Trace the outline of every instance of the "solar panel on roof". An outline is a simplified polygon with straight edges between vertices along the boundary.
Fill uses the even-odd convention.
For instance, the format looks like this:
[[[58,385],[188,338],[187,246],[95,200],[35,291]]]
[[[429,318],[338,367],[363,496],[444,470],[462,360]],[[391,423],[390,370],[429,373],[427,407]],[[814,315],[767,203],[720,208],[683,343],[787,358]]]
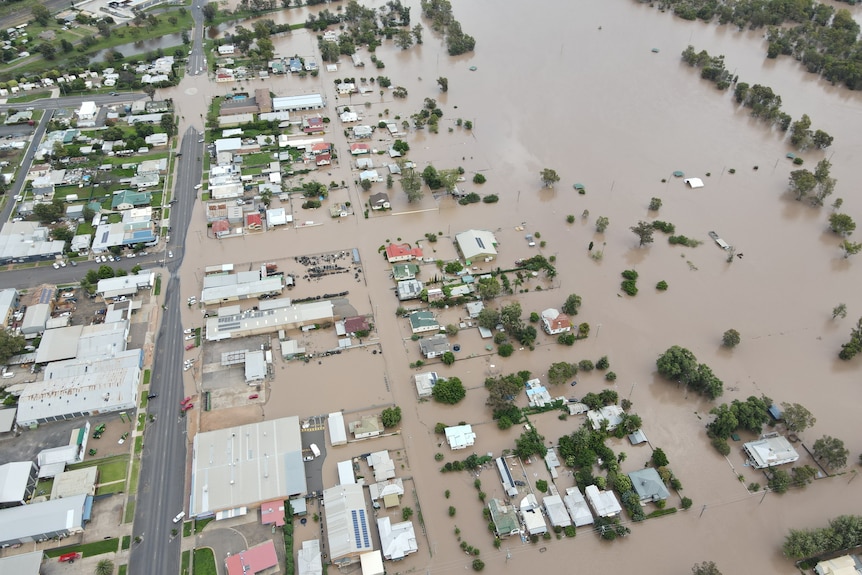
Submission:
[[[477,237],[476,240],[476,241],[480,248],[484,249],[485,247],[483,242],[482,239]]]

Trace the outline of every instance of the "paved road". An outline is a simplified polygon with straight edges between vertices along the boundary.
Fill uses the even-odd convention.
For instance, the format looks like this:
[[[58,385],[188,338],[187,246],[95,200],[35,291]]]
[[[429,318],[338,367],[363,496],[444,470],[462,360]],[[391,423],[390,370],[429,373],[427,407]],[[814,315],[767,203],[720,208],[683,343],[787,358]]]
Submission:
[[[25,182],[24,174],[28,171],[32,162],[35,152],[45,133],[49,122],[53,114],[52,111],[45,113],[36,129],[25,154],[22,159],[20,168],[9,192],[7,201],[0,215],[0,225],[9,220],[12,211],[16,203],[13,199],[16,195],[20,194]]]
[[[188,59],[187,68],[187,72],[192,75],[196,75],[199,73],[207,74],[207,66],[206,57],[203,49],[204,17],[201,8],[203,0],[193,0],[191,12],[195,25],[192,41],[192,52]]]
[[[172,518],[182,510],[186,510],[185,481],[187,439],[185,418],[180,416],[180,402],[183,398],[182,365],[185,355],[181,319],[181,301],[178,271],[182,263],[185,235],[197,195],[193,187],[201,180],[203,144],[198,142],[201,134],[190,127],[183,137],[180,149],[183,155],[178,165],[176,181],[176,196],[178,200],[171,211],[171,219],[174,230],[167,248],[173,252],[173,258],[167,258],[167,266],[170,276],[162,280],[166,307],[156,343],[156,351],[152,369],[151,392],[158,393],[159,397],[150,401],[148,411],[156,417],[156,422],[149,427],[145,442],[133,530],[134,536],[143,536],[144,540],[133,548],[129,563],[129,573],[156,573],[168,575],[178,573],[180,568],[181,524],[173,525]],[[180,531],[177,537],[172,537],[171,531],[174,527]],[[201,408],[198,401],[194,409]]]
[[[95,102],[97,105],[102,106],[132,101],[147,97],[146,93],[136,92],[117,92],[117,96],[112,96],[108,94],[90,94],[66,96],[56,99],[45,98],[23,103],[12,103],[0,104],[0,112],[13,108],[20,110],[27,108],[32,108],[35,110],[52,110],[60,108],[79,108],[82,102],[89,101]]]

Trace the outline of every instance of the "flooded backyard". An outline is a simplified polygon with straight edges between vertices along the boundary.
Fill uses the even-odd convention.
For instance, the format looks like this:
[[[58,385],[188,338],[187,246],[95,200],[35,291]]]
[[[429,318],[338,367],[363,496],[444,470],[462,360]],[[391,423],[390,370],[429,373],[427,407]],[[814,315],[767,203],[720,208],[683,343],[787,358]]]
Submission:
[[[371,314],[381,354],[364,347],[306,364],[277,362],[262,413],[265,418],[314,415],[396,404],[404,411],[400,437],[365,442],[361,452],[372,451],[376,441],[405,449],[426,529],[416,554],[389,572],[461,573],[472,560],[460,550],[454,531],[456,524],[493,573],[508,569],[566,569],[576,557],[578,570],[614,569],[660,574],[688,572],[692,563],[713,559],[725,573],[793,573],[795,567],[779,553],[787,529],[822,525],[839,513],[862,513],[862,485],[852,472],[782,495],[748,494],[745,485],[765,478],[743,464],[736,442],[728,459],[717,455],[703,429],[713,405],[655,374],[655,358],[673,344],[689,348],[725,382],[724,402],[764,394],[776,401],[802,403],[817,417],[817,425],[801,436],[807,446],[824,434],[843,439],[854,463],[862,449],[859,427],[859,360],[841,362],[836,355],[862,311],[862,260],[843,258],[839,237],[828,230],[829,209],[795,201],[787,190],[791,149],[781,133],[767,128],[679,59],[687,44],[724,56],[728,67],[745,82],[766,84],[782,97],[783,109],[796,119],[804,113],[836,139],[831,149],[802,153],[807,169],[828,156],[837,185],[833,198],[844,198],[843,211],[859,220],[861,95],[817,80],[791,59],[766,60],[761,31],[746,32],[681,20],[632,0],[592,0],[569,4],[479,0],[455,5],[455,16],[477,41],[476,53],[452,59],[424,21],[424,44],[402,52],[388,42],[376,50],[386,69],[355,69],[344,56],[336,73],[322,71],[319,77],[256,79],[236,84],[238,92],[265,86],[280,96],[322,91],[334,122],[326,138],[347,158],[347,140],[332,106],[348,103],[336,98],[334,78],[386,75],[409,92],[407,99],[393,99],[390,92],[351,96],[349,103],[371,121],[410,117],[428,96],[444,111],[439,134],[410,130],[408,158],[422,168],[465,168],[465,190],[499,195],[499,203],[462,206],[450,198],[434,199],[428,191],[420,204],[408,204],[397,181],[390,191],[393,212],[331,219],[327,211],[295,209],[296,221],[313,220],[324,225],[222,240],[208,239],[203,206],[198,206],[186,236],[183,296],[199,291],[203,266],[287,258],[357,247],[363,262],[362,283],[351,274],[325,280],[324,292],[351,291],[350,301],[360,314]],[[434,454],[443,452],[447,462],[470,454],[450,451],[434,433],[435,423],[473,423],[478,455],[512,449],[520,429],[498,431],[485,404],[484,378],[525,369],[543,379],[551,362],[597,359],[606,354],[618,378],[611,387],[598,372],[579,377],[577,388],[552,388],[552,395],[578,395],[613,387],[643,419],[650,445],[664,449],[693,506],[689,511],[636,524],[628,538],[610,544],[582,527],[576,539],[531,544],[512,538],[495,550],[469,472],[441,474]],[[463,348],[452,367],[431,361],[423,369],[461,378],[469,391],[456,407],[417,401],[410,364],[421,357],[406,320],[397,317],[390,267],[378,249],[389,241],[422,242],[426,233],[443,234],[425,256],[452,258],[454,234],[470,228],[494,230],[500,243],[498,261],[476,264],[475,275],[538,253],[556,258],[557,277],[532,281],[529,292],[494,302],[520,301],[525,314],[561,305],[571,292],[583,296],[576,322],[589,322],[592,335],[568,348],[540,332],[535,351],[518,350],[508,359],[489,353],[474,329],[453,337]],[[202,126],[203,98],[231,91],[198,76],[156,96],[173,98],[183,119],[179,130]],[[678,232],[704,242],[696,248],[673,246],[658,232],[652,245],[640,247],[629,227],[652,218],[674,223]],[[316,56],[316,36],[302,29],[274,39],[278,55]],[[369,194],[353,183],[358,176],[347,160],[318,175],[321,182],[346,180],[352,205],[363,206]],[[536,428],[552,443],[582,424],[580,415],[559,421],[555,411],[535,418]],[[649,446],[613,445],[628,455],[623,471],[638,470],[649,457]],[[640,292],[634,298],[621,293],[621,271],[636,268]],[[707,235],[712,229],[745,256],[732,261]],[[494,468],[480,474],[489,498],[502,495]],[[732,327],[742,334],[742,343],[732,351],[721,347],[721,334]],[[553,167],[562,179],[553,189],[542,189],[539,171]],[[442,325],[463,319],[464,309],[437,310]],[[692,190],[671,173],[704,178],[705,188]],[[848,305],[848,319],[832,320],[831,309],[842,301]],[[538,232],[546,245],[529,247],[523,235]],[[330,452],[323,473],[333,481],[336,457]],[[202,325],[201,312],[189,310],[184,325]],[[561,492],[575,483],[563,471],[555,483]],[[301,281],[296,293],[306,297],[319,286]],[[594,231],[599,215],[611,220],[605,234]],[[439,271],[426,263],[417,278],[425,281]],[[652,196],[663,199],[658,213],[646,210]],[[391,143],[377,131],[374,144],[383,150]],[[447,76],[449,93],[441,93],[435,81]],[[455,124],[458,118],[474,123],[471,132]],[[594,260],[588,248],[591,241],[604,257]],[[473,185],[472,174],[483,173],[488,182]],[[666,293],[653,288],[662,279],[670,285]],[[420,21],[419,6],[413,6],[413,23]],[[572,188],[582,182],[584,196]]]

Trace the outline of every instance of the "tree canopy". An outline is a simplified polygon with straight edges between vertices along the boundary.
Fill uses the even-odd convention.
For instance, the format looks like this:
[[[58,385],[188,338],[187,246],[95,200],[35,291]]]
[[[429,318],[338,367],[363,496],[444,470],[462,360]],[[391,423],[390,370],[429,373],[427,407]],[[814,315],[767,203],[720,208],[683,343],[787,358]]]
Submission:
[[[466,395],[466,391],[460,379],[455,377],[445,379],[441,378],[437,380],[432,390],[432,395],[437,402],[453,405],[461,401]]]
[[[806,429],[815,425],[816,419],[808,409],[797,403],[789,403],[783,402],[781,405],[783,412],[782,417],[786,428],[790,431],[796,433],[801,433]]]
[[[552,188],[554,184],[560,181],[560,177],[554,169],[544,168],[540,173],[540,177],[542,181],[544,187],[548,188]]]

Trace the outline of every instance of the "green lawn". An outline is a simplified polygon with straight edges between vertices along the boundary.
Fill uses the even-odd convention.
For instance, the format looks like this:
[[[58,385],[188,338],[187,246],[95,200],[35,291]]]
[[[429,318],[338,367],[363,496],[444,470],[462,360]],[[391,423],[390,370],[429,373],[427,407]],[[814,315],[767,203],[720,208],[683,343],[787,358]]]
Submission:
[[[127,573],[127,565],[124,564],[119,566],[118,575],[126,575]]]
[[[121,479],[125,477],[129,456],[128,454],[123,454],[106,458],[88,460],[80,463],[67,465],[67,470],[81,469],[98,465],[100,474],[99,481],[103,483]]]
[[[118,550],[119,538],[110,538],[112,539],[103,540],[85,544],[79,545],[62,547],[53,549],[45,550],[45,555],[50,558],[56,558],[66,553],[77,552],[82,553],[83,557],[88,557],[108,553],[116,552]]]
[[[192,533],[193,521],[187,521],[183,523],[183,537],[187,537],[191,536]]]
[[[132,523],[134,519],[135,505],[135,500],[130,500],[127,505],[126,510],[124,516],[123,523]]]
[[[133,493],[137,491],[139,479],[140,469],[140,459],[135,459],[132,464],[132,470],[130,479],[129,484],[129,492]]]
[[[111,224],[120,223],[122,220],[122,215],[120,214],[110,214],[108,217],[108,223]],[[109,198],[108,203],[110,204],[111,200]]]
[[[140,407],[141,409],[145,409],[147,407],[148,403],[147,392],[145,392],[141,394]]]
[[[201,195],[201,201],[209,201],[210,199],[210,193],[208,192],[203,192]]]
[[[214,553],[211,548],[202,548],[194,550],[194,575],[217,575]]]
[[[131,536],[127,535],[122,537],[121,549],[123,550],[127,550],[130,548],[131,542]]]
[[[213,516],[208,518],[201,519],[195,521],[195,533],[199,533],[203,531],[207,524],[214,520]]]
[[[147,385],[150,383],[151,375],[151,371],[150,369],[146,369],[144,370],[143,379],[143,385]]]
[[[20,103],[25,103],[34,101],[40,99],[46,98],[50,98],[52,92],[48,91],[38,91],[36,92],[31,92],[25,95],[13,97],[7,99],[7,103],[11,104]]]
[[[46,479],[39,479],[37,485],[36,490],[36,494],[50,495],[54,482],[54,478],[50,478]]]
[[[155,284],[153,292],[155,296],[156,296],[160,295],[161,289],[161,275],[158,275],[156,278]],[[148,384],[149,380],[148,373],[149,375],[149,370],[146,371],[147,376],[144,381]]]
[[[188,575],[189,571],[190,555],[190,551],[187,550],[182,552],[181,561],[181,575]]]
[[[137,417],[138,418],[137,431],[143,431],[146,421],[146,415],[143,413],[139,413]]]
[[[96,489],[96,494],[97,496],[109,494],[119,493],[123,492],[125,486],[125,482],[121,481],[121,482],[101,486]]]
[[[143,447],[143,441],[144,437],[142,436],[137,436],[135,439],[135,446],[134,451],[135,455],[139,455],[142,451]]]

